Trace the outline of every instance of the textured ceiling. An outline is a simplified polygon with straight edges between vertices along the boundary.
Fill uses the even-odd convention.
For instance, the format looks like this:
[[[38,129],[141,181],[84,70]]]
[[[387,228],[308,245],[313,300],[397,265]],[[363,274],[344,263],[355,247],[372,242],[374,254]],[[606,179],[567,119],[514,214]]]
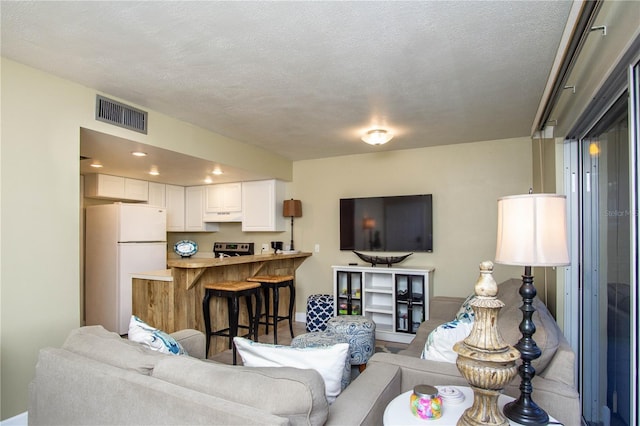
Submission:
[[[294,160],[514,137],[528,136],[571,6],[571,1],[255,2],[1,2],[2,56],[250,144],[260,146]],[[366,128],[383,125],[397,134],[386,146],[371,147],[358,140]]]

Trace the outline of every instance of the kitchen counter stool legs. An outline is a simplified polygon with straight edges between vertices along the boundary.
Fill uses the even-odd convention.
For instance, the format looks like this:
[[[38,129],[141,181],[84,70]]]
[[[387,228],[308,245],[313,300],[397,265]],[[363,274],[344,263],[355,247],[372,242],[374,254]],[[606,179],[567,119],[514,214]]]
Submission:
[[[238,328],[245,328],[250,331],[244,337],[253,335],[253,341],[258,341],[258,326],[261,313],[262,300],[261,299],[260,284],[251,282],[233,281],[225,282],[204,284],[205,294],[203,300],[203,313],[205,326],[206,346],[206,356],[208,359],[210,344],[210,340],[212,336],[223,336],[229,338],[229,349],[233,349],[233,364],[236,365],[236,350],[233,344],[233,337],[238,336]],[[210,297],[217,297],[226,298],[228,307],[228,317],[229,327],[216,331],[212,331],[211,327],[210,304]],[[239,303],[240,297],[245,297],[249,321],[249,325],[238,325],[239,309]],[[252,305],[252,295],[256,300],[256,307],[254,312]]]
[[[265,301],[265,314],[266,322],[258,322],[265,325],[265,332],[268,334],[269,325],[273,325],[274,331],[274,344],[277,344],[277,327],[279,321],[288,320],[291,336],[294,337],[293,328],[293,311],[295,303],[295,296],[294,275],[261,275],[247,278],[247,281],[258,283],[262,288]],[[279,316],[279,288],[289,287],[289,298],[288,315],[284,316]],[[269,293],[273,294],[273,315],[270,315],[269,302]]]

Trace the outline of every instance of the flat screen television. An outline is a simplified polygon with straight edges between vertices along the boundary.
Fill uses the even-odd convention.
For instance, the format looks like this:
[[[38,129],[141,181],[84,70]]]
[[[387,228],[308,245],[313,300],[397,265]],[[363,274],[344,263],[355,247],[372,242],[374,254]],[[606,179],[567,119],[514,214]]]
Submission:
[[[431,193],[422,195],[390,196],[340,199],[340,250],[372,251],[381,252],[433,252],[433,231],[432,198]]]

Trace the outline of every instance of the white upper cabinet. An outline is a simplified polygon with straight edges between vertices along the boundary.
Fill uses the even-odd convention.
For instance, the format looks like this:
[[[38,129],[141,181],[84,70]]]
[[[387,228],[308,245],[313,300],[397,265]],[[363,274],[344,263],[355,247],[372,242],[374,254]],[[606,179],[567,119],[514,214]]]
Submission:
[[[204,196],[204,186],[186,187],[166,184],[165,189],[167,216],[167,232],[206,232],[217,231],[219,228],[216,224],[204,223],[202,219],[203,214]]]
[[[226,184],[210,185],[205,187],[205,197],[204,214],[203,219],[208,222],[238,222],[242,220],[242,183],[230,183]]]
[[[149,186],[148,191],[149,194],[148,199],[148,204],[151,205],[161,207],[166,207],[166,185],[164,184],[153,182],[149,182]]]
[[[165,185],[165,190],[167,214],[167,232],[185,232],[185,188],[181,186],[171,185]]]
[[[124,195],[125,199],[143,201],[148,201],[148,181],[138,180],[136,179],[124,178]]]
[[[219,228],[217,224],[211,223],[205,223],[203,217],[204,209],[205,187],[202,186],[185,187],[185,221],[184,230],[187,232],[204,232],[217,231]]]
[[[102,174],[85,174],[85,196],[91,198],[138,201],[148,201],[148,182],[140,180]]]
[[[282,205],[284,200],[285,190],[284,182],[273,180],[267,180],[263,181],[242,182],[242,231],[247,232],[284,231],[286,227],[286,219],[282,215]]]

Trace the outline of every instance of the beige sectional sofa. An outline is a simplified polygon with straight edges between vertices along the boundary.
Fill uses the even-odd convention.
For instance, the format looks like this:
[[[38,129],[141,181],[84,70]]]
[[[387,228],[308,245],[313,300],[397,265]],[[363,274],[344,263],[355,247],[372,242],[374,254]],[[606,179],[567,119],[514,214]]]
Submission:
[[[537,374],[533,380],[533,400],[549,414],[566,426],[577,426],[581,424],[580,402],[575,374],[576,356],[555,321],[544,304],[537,297],[533,302],[536,311],[532,317],[537,330],[533,337],[542,352],[541,357],[533,362]],[[400,366],[402,371],[402,392],[409,390],[413,386],[424,382],[434,385],[466,385],[455,364],[419,359],[429,334],[439,325],[454,319],[465,298],[435,297],[430,300],[430,319],[421,324],[415,338],[406,350],[401,351],[397,354],[376,354],[371,361],[375,363],[384,362]],[[518,328],[522,318],[522,313],[519,309],[522,303],[518,290],[522,280],[512,279],[499,284],[498,298],[506,305],[499,314],[498,330],[507,343],[514,345],[522,335]],[[519,396],[520,376],[516,377],[505,389],[503,393],[515,397]]]
[[[98,326],[80,328],[73,331],[61,348],[41,349],[34,379],[30,386],[29,425],[134,425],[249,424],[272,425],[381,425],[385,407],[394,397],[418,384],[442,384],[465,385],[454,364],[426,361],[419,358],[429,328],[451,319],[463,300],[452,298],[434,298],[432,304],[432,320],[424,323],[414,343],[402,354],[377,353],[370,360],[366,369],[329,405],[325,399],[323,378],[316,371],[291,368],[256,368],[226,365],[200,359],[204,357],[204,334],[194,330],[184,330],[173,334],[191,356],[163,355],[127,340]],[[534,380],[534,399],[553,416],[567,426],[579,424],[579,404],[573,381],[573,353],[562,338],[548,364]],[[505,390],[508,395],[517,396],[517,384],[516,380]]]

